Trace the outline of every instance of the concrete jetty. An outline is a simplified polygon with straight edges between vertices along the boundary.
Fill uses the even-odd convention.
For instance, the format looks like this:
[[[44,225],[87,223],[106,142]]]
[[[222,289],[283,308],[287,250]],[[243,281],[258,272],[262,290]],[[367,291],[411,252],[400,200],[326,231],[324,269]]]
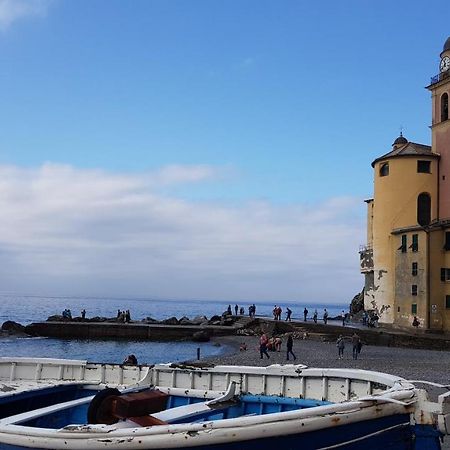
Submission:
[[[36,336],[71,339],[73,338],[80,339],[113,339],[166,341],[179,340],[195,340],[195,334],[200,332],[207,336],[219,336],[232,335],[236,334],[237,326],[228,326],[208,325],[204,326],[188,325],[170,325],[156,324],[134,323],[89,322],[70,322],[70,321],[58,322],[52,321],[35,323],[26,326],[24,330],[29,335]]]
[[[205,341],[215,337],[239,335],[258,335],[263,331],[270,335],[281,335],[288,332],[293,332],[300,336],[307,334],[309,339],[334,342],[340,334],[348,338],[356,331],[366,345],[444,350],[450,348],[450,334],[431,334],[415,330],[411,333],[406,331],[390,329],[384,327],[376,328],[360,327],[356,322],[343,326],[341,321],[329,321],[328,324],[299,321],[277,321],[267,318],[260,318],[252,319],[244,316],[236,317],[228,325],[208,324],[195,325],[191,324],[176,325],[156,323],[135,322],[127,323],[118,322],[74,321],[50,321],[34,323],[24,326],[15,323],[11,326],[5,328],[6,323],[2,325],[2,332],[7,333],[67,339],[110,339],[164,341],[180,341],[184,340]]]

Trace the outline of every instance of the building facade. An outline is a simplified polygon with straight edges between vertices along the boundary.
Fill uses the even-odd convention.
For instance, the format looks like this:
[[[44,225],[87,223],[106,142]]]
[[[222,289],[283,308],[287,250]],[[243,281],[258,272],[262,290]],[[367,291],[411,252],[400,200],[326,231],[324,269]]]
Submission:
[[[373,161],[374,177],[374,197],[367,200],[367,244],[360,249],[361,271],[365,277],[365,310],[376,312],[381,323],[399,327],[411,327],[414,316],[418,317],[421,328],[439,331],[450,331],[450,131],[449,108],[450,84],[450,38],[447,38],[441,55],[439,74],[432,78],[429,87],[432,100],[432,146],[410,142],[401,134],[394,142],[391,150]]]

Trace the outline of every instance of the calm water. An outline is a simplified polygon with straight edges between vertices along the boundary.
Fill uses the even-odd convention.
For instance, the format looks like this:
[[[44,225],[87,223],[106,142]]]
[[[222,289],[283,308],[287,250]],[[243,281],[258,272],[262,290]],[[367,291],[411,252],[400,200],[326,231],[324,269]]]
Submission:
[[[174,316],[178,318],[184,316],[192,318],[198,315],[204,315],[209,318],[226,310],[228,303],[219,301],[163,301],[144,299],[115,299],[99,298],[22,296],[0,295],[0,324],[9,319],[25,325],[33,322],[44,321],[51,315],[60,314],[66,308],[71,309],[73,316],[78,316],[83,307],[86,311],[86,317],[115,317],[118,309],[131,311],[131,320],[140,320],[146,317],[162,319]],[[216,346],[210,343],[178,342],[174,343],[162,342],[80,340],[64,340],[45,338],[0,338],[0,356],[24,356],[84,359],[95,362],[122,362],[127,354],[134,353],[140,363],[153,363],[179,361],[196,358],[197,347],[200,347],[202,357],[221,354],[226,348]],[[285,310],[288,305],[293,311],[293,318],[303,317],[303,308],[307,307],[311,315],[316,307],[320,318],[323,308],[327,308],[331,316],[339,314],[342,309],[348,310],[348,305],[311,305],[278,302]],[[274,303],[256,303],[257,315],[270,317]],[[238,306],[244,306],[246,313],[251,302],[241,302]]]

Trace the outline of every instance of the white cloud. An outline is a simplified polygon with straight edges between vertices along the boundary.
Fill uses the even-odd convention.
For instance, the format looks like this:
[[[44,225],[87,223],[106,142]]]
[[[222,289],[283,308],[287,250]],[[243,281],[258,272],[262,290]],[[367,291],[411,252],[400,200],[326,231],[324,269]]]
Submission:
[[[26,291],[32,293],[131,295],[179,298],[267,299],[273,298],[336,301],[347,301],[361,286],[363,281],[358,271],[358,247],[365,239],[362,220],[354,216],[365,208],[359,198],[335,198],[313,207],[304,205],[278,206],[265,202],[251,202],[234,207],[216,202],[196,202],[158,193],[158,188],[175,183],[189,183],[215,179],[220,172],[209,166],[170,166],[148,174],[119,174],[96,170],[82,170],[69,166],[47,164],[35,169],[27,169],[11,166],[0,166],[0,209],[2,213],[0,224],[0,285],[3,291]]]
[[[45,16],[52,0],[0,0],[0,30],[5,30],[15,22],[26,17],[40,17]]]

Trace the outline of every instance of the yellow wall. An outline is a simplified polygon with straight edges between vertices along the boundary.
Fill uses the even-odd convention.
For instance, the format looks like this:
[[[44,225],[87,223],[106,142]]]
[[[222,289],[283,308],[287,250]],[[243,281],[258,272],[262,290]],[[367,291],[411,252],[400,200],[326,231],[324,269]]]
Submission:
[[[396,302],[395,271],[398,266],[397,253],[400,245],[398,236],[391,233],[396,230],[417,225],[417,198],[420,193],[427,192],[431,197],[431,219],[436,218],[437,210],[437,162],[435,158],[410,156],[400,156],[375,163],[374,173],[373,232],[374,262],[374,281],[373,292],[369,293],[373,298],[371,309],[377,309],[380,316],[380,322],[393,323],[397,314],[398,302],[400,302],[400,315],[406,303],[406,291],[400,289],[397,294],[399,296]],[[417,160],[431,160],[431,174],[417,173]],[[381,177],[379,174],[380,166],[389,161],[389,175]],[[408,292],[411,293],[411,286],[408,282]],[[427,295],[423,291],[420,296]],[[408,294],[408,301],[412,297]]]

